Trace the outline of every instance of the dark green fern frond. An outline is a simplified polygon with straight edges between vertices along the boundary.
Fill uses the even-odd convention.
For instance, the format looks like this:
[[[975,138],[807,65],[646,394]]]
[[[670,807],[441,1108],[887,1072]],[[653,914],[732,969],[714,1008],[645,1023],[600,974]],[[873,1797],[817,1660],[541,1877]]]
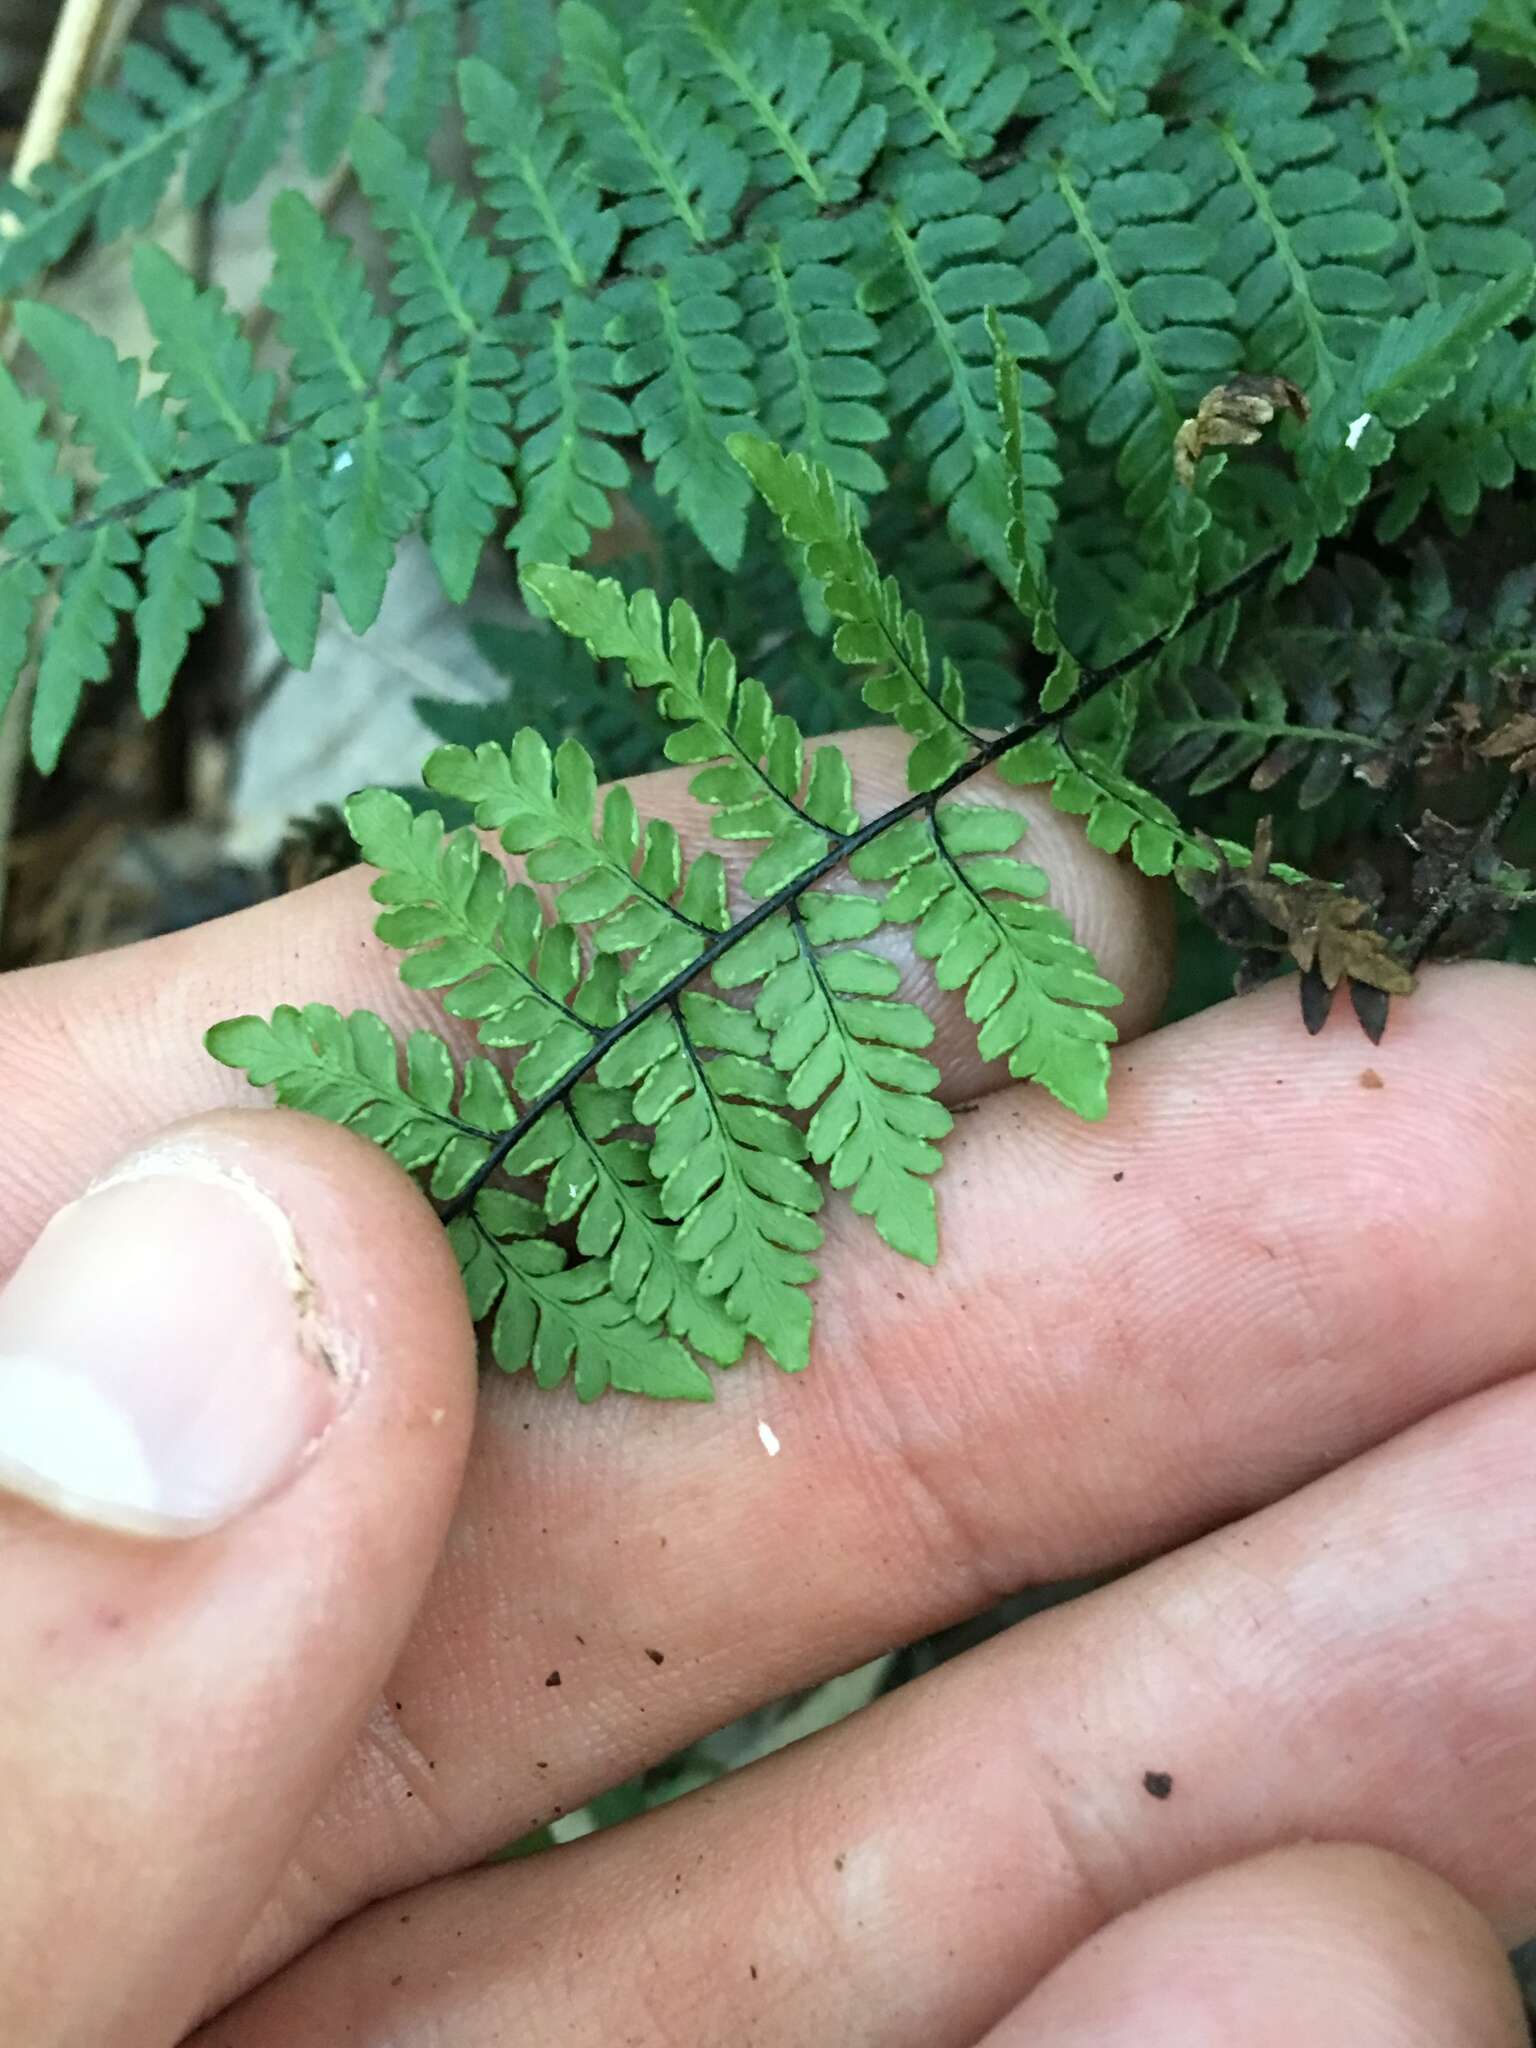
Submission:
[[[1361,179],[1363,197],[1393,225],[1396,238],[1380,260],[1396,291],[1394,309],[1403,312],[1478,287],[1536,261],[1530,242],[1501,219],[1507,204],[1483,143],[1465,127],[1434,118],[1406,85],[1383,100],[1348,105],[1333,118],[1342,139],[1340,160]]]
[[[881,322],[880,362],[889,382],[889,404],[912,454],[924,463],[933,500],[947,506],[954,530],[976,553],[996,560],[1007,508],[1000,463],[1001,427],[995,407],[993,349],[985,318],[989,309],[999,312],[1008,344],[1016,357],[1035,360],[1049,353],[1049,340],[1036,322],[1019,311],[1042,286],[1019,266],[1019,255],[1004,246],[1003,225],[974,172],[957,168],[918,170],[900,181],[895,199],[877,215],[883,236],[868,252],[881,265],[864,292],[864,307]],[[1041,408],[1051,393],[1042,378],[1030,372],[1025,385],[1033,522],[1043,532],[1052,518],[1051,492],[1060,475],[1049,453],[1054,436]]]
[[[1489,169],[1503,192],[1509,222],[1536,245],[1536,97],[1510,94],[1472,109],[1463,124],[1487,148]]]
[[[1444,558],[1424,546],[1407,582],[1392,580],[1362,558],[1341,555],[1327,571],[1318,570],[1245,626],[1220,673],[1199,668],[1157,678],[1147,689],[1145,710],[1137,725],[1130,766],[1162,795],[1182,806],[1241,781],[1263,795],[1295,775],[1294,800],[1301,813],[1314,813],[1354,777],[1369,788],[1397,773],[1430,726],[1457,702],[1492,710],[1504,678],[1536,662],[1536,612],[1529,575],[1508,577],[1476,604],[1460,603]]]
[[[743,10],[712,0],[674,0],[649,18],[665,37],[679,73],[709,100],[751,158],[753,184],[773,190],[793,186],[819,210],[852,201],[887,137],[888,119],[885,107],[867,96],[864,66],[854,61],[838,62],[831,40],[821,29],[803,26],[782,0],[755,0]]]
[[[621,215],[627,227],[644,231],[630,257],[635,265],[663,257],[678,245],[701,247],[726,237],[749,175],[749,160],[702,98],[687,92],[683,81],[672,74],[657,42],[645,38],[628,50],[619,31],[584,0],[565,0],[557,18],[566,66],[561,108],[580,132],[599,181],[621,197]]]
[[[1027,66],[1001,58],[995,38],[956,0],[829,0],[824,13],[836,37],[867,62],[871,81],[889,115],[889,140],[902,152],[934,148],[959,161],[987,156],[1004,126],[1020,111],[1030,76]]]
[[[1449,398],[1434,407],[1402,436],[1393,492],[1379,522],[1384,538],[1396,538],[1408,529],[1432,493],[1452,521],[1463,526],[1475,514],[1485,491],[1507,489],[1519,471],[1536,469],[1536,338],[1504,332],[1493,335]]]
[[[403,379],[398,391],[399,414],[408,429],[408,457],[425,495],[427,540],[447,596],[460,603],[467,595],[487,537],[514,496],[507,473],[513,460],[508,389],[518,368],[497,327],[510,282],[510,265],[468,229],[473,206],[434,181],[397,138],[377,123],[363,122],[353,140],[354,162],[393,257]],[[386,525],[380,532],[379,565],[394,546]]]
[[[487,203],[498,210],[497,235],[516,250],[524,275],[523,307],[538,308],[571,292],[590,292],[602,281],[615,254],[623,226],[618,210],[604,203],[600,190],[585,176],[579,133],[568,123],[553,117],[484,60],[470,59],[460,69],[460,96]]]
[[[1374,343],[1345,372],[1324,403],[1315,408],[1308,433],[1297,446],[1298,470],[1309,491],[1307,525],[1292,553],[1292,574],[1311,562],[1318,535],[1338,533],[1369,490],[1372,471],[1392,453],[1396,434],[1450,394],[1494,336],[1526,308],[1536,287],[1536,267],[1527,267],[1505,279],[1442,304],[1426,304],[1408,318],[1394,317],[1383,323]]]
[[[748,376],[753,360],[740,332],[743,311],[733,292],[736,274],[726,256],[681,257],[652,277],[628,279],[614,287],[607,302],[613,315],[607,334],[620,351],[616,369],[621,386],[633,387],[630,402],[659,490],[673,496],[710,553],[727,570],[740,563],[751,490],[725,449],[728,437],[748,424],[755,410],[755,394]]]
[[[1173,586],[1188,582],[1188,568],[1174,559],[1190,553],[1206,518],[1204,504],[1174,484],[1172,454],[1177,428],[1199,397],[1237,363],[1234,297],[1221,277],[1215,230],[1189,217],[1191,193],[1175,170],[1156,167],[1163,131],[1154,116],[1089,126],[1077,144],[1063,147],[1044,162],[1027,162],[1003,180],[1013,210],[1004,249],[1026,268],[1046,305],[1043,322],[1050,357],[1058,367],[1055,396],[1061,418],[1089,463],[1097,450],[1116,450],[1114,472],[1138,568],[1130,573],[1145,601],[1118,621],[1129,639],[1139,638],[1176,602]],[[1049,534],[1026,506],[1025,525],[1044,546]]]
[[[1138,724],[1133,762],[1134,771],[1166,796],[1204,797],[1242,779],[1253,791],[1268,792],[1297,770],[1305,768],[1295,799],[1303,811],[1327,801],[1350,770],[1389,753],[1392,741],[1384,722],[1393,705],[1382,667],[1360,665],[1351,680],[1380,686],[1369,699],[1362,692],[1346,710],[1335,676],[1326,668],[1289,660],[1285,678],[1260,649],[1224,672],[1194,667],[1160,681],[1150,714]]]
[[[135,42],[124,52],[115,82],[88,97],[82,122],[63,136],[55,159],[34,172],[24,189],[0,181],[0,212],[13,215],[19,231],[0,242],[0,292],[15,293],[66,253],[79,234],[93,227],[108,240],[148,224],[181,168],[188,203],[245,201],[278,162],[296,127],[307,168],[316,176],[332,169],[346,146],[371,64],[381,52],[389,59],[389,114],[405,140],[419,152],[440,117],[450,81],[443,64],[452,57],[467,0],[334,0],[314,10],[282,0],[224,0],[211,12],[173,5],[165,15],[160,43]]]
[[[1211,272],[1231,291],[1244,368],[1283,373],[1321,403],[1337,388],[1341,365],[1369,344],[1394,297],[1380,266],[1397,237],[1391,223],[1368,203],[1357,176],[1344,163],[1336,131],[1304,113],[1304,99],[1285,87],[1265,87],[1245,94],[1239,109],[1210,124],[1196,124],[1174,143],[1173,153],[1190,186],[1201,227],[1211,237]]]
[[[1105,120],[1129,119],[1145,110],[1148,96],[1169,70],[1179,35],[1183,11],[1176,0],[985,0],[984,15],[995,23],[1004,48],[1027,72],[1030,80],[1018,110],[1023,116],[1046,123],[1045,136],[1054,141],[1057,126],[1064,128],[1080,107]]]
[[[1305,88],[1307,62],[1323,50],[1339,25],[1345,0],[1240,0],[1236,6],[1190,2],[1183,7],[1182,29],[1171,66],[1180,114],[1217,119],[1229,111],[1236,99],[1256,83]]]
[[[1419,80],[1419,90],[1446,111],[1465,103],[1476,89],[1475,75],[1451,59],[1465,52],[1484,0],[1343,0],[1339,20],[1324,52],[1330,72],[1327,89],[1330,98],[1349,96],[1368,101],[1394,93],[1408,79]]]
[[[515,423],[523,438],[519,453],[522,509],[507,541],[523,563],[566,562],[585,553],[595,532],[606,530],[613,522],[613,495],[631,483],[630,465],[617,442],[635,433],[637,425],[631,406],[614,389],[620,380],[617,352],[608,338],[608,315],[602,307],[574,296],[563,305],[508,323],[507,338],[523,351]]]
[[[596,664],[564,635],[533,622],[524,628],[480,621],[469,629],[479,655],[500,677],[501,692],[488,701],[430,698],[413,699],[413,708],[434,737],[446,744],[474,749],[485,742],[508,745],[521,725],[534,725],[553,748],[566,738],[578,739],[592,755],[602,780],[619,779],[661,766],[665,728],[612,665]]]
[[[826,467],[847,488],[869,497],[885,488],[886,474],[868,449],[886,440],[890,427],[882,405],[887,382],[877,359],[880,332],[861,304],[852,260],[858,243],[854,224],[844,217],[793,222],[755,250],[762,267],[746,271],[739,294],[746,313],[744,340],[758,371],[760,419],[772,439]]]

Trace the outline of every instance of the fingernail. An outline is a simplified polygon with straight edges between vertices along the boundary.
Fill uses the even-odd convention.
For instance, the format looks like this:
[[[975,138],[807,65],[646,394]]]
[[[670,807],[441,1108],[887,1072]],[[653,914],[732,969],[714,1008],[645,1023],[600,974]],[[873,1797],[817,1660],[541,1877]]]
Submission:
[[[345,1403],[349,1389],[346,1349],[330,1330],[289,1221],[274,1199],[238,1169],[186,1142],[135,1156],[51,1221],[0,1295],[0,1486],[80,1523],[153,1537],[187,1537],[223,1526],[282,1486],[310,1456]]]

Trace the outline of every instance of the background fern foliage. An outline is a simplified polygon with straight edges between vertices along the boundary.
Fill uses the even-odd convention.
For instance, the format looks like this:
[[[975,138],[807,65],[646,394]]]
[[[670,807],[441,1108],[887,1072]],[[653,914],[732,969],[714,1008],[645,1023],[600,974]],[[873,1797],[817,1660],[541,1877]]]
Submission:
[[[275,179],[264,306],[237,309],[145,238],[133,274],[154,350],[140,365],[42,296],[14,303],[26,352],[0,383],[0,694],[28,679],[33,758],[52,769],[93,685],[130,661],[145,714],[163,709],[195,635],[244,560],[285,658],[306,667],[329,604],[359,633],[377,620],[400,543],[419,534],[453,602],[496,574],[517,578],[534,630],[503,638],[509,715],[443,728],[422,799],[372,791],[349,814],[404,973],[479,1034],[479,1054],[310,1007],[219,1026],[213,1048],[288,1100],[355,1124],[431,1180],[502,1363],[552,1383],[699,1398],[752,1339],[789,1369],[806,1362],[824,1190],[838,1188],[898,1252],[938,1255],[933,1178],[947,1126],[926,1022],[871,939],[897,924],[976,1025],[980,1049],[1084,1115],[1103,1111],[1115,995],[1051,904],[1016,814],[966,791],[983,766],[1048,791],[1100,847],[1168,875],[1253,975],[1297,964],[1313,1023],[1346,980],[1369,1027],[1439,945],[1519,946],[1529,915],[1536,427],[1536,49],[1510,6],[1450,0],[220,0],[171,8],[28,189],[1,191],[0,291],[28,290],[84,236],[143,232],[173,184],[193,203],[242,200]],[[685,858],[677,833],[598,780],[662,757],[689,765],[720,845]],[[873,712],[909,738],[909,799],[866,817],[832,733]],[[342,234],[316,181],[340,169],[362,226]],[[466,818],[524,863],[514,881]],[[1262,814],[1285,805],[1278,853]]]

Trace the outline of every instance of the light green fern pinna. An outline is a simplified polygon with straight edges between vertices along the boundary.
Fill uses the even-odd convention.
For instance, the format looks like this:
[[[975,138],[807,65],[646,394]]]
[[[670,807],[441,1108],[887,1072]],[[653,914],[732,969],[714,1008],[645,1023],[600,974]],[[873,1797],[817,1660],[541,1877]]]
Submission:
[[[838,1193],[899,1253],[933,1262],[943,1234],[934,1183],[948,1126],[927,1021],[875,939],[897,925],[975,1025],[980,1052],[1085,1117],[1104,1113],[1116,996],[1049,897],[1018,816],[970,789],[981,769],[1048,790],[1098,847],[1267,917],[1314,980],[1399,992],[1431,937],[1374,928],[1369,907],[1253,850],[1255,806],[1210,810],[1210,793],[1302,773],[1303,812],[1388,784],[1455,696],[1497,726],[1532,640],[1530,579],[1518,561],[1472,605],[1437,600],[1440,557],[1536,471],[1536,68],[1478,0],[656,0],[228,0],[172,9],[27,189],[1,191],[0,291],[22,293],[84,235],[141,234],[173,187],[194,204],[247,199],[280,165],[261,351],[241,314],[143,238],[133,268],[155,350],[140,366],[44,297],[15,303],[28,355],[0,385],[0,690],[29,689],[34,759],[53,768],[91,686],[131,654],[144,713],[159,712],[232,565],[245,558],[283,654],[306,667],[328,605],[358,632],[375,622],[401,542],[419,535],[454,602],[508,552],[545,650],[568,635],[584,672],[688,768],[719,845],[685,858],[680,839],[548,718],[431,756],[424,782],[466,825],[396,793],[363,792],[347,812],[403,976],[479,1037],[465,1064],[443,1038],[309,1005],[218,1024],[210,1049],[285,1101],[355,1126],[428,1182],[499,1364],[548,1386],[700,1399],[754,1341],[785,1370],[808,1363],[822,1205]],[[908,737],[908,797],[865,814],[833,732],[869,713]],[[620,508],[692,567],[658,597],[605,540]],[[367,236],[344,238],[315,200],[337,165],[360,192]],[[1490,843],[1479,875],[1515,902],[1523,885]]]

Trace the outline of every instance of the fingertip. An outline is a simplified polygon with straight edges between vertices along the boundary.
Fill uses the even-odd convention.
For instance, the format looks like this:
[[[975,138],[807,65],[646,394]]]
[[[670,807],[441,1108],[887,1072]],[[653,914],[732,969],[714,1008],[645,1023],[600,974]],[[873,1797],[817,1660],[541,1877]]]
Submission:
[[[1526,2048],[1528,2037],[1519,1991],[1492,1926],[1452,1886],[1422,1866],[1370,1845],[1302,1842],[1200,1876],[1156,1897],[1112,1922],[1068,1956],[982,2044],[983,2048],[1139,2048],[1149,2041],[1178,2041],[1182,2048],[1221,2048],[1238,2040],[1256,2048],[1442,2048]]]

